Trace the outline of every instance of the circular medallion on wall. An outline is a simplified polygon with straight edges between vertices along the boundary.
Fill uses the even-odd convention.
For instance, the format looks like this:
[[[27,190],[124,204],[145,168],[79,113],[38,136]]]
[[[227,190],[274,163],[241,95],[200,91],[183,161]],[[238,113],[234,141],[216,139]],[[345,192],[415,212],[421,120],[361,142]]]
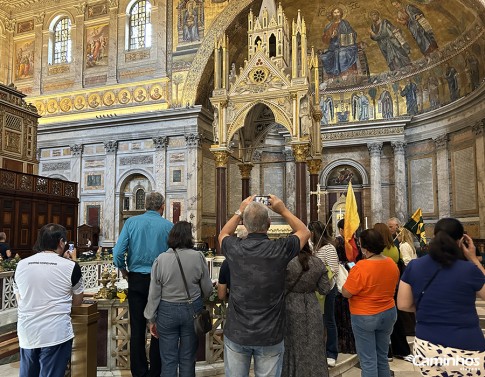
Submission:
[[[49,113],[53,113],[57,112],[58,108],[58,104],[56,100],[54,99],[50,99],[47,104],[47,112]]]
[[[134,92],[134,98],[136,102],[142,102],[146,100],[147,96],[147,92],[145,88],[143,87],[137,87]]]
[[[36,101],[38,102],[35,102],[35,106],[37,109],[39,115],[43,115],[45,112],[45,106],[44,102],[40,101]]]
[[[103,102],[105,106],[110,106],[114,104],[116,97],[113,91],[108,91],[104,93],[103,98]]]
[[[123,104],[127,104],[131,99],[131,93],[126,89],[122,89],[118,94],[118,101]]]
[[[60,107],[63,112],[69,112],[72,108],[72,102],[70,98],[64,97],[66,98],[61,99],[60,103]]]
[[[159,84],[154,84],[150,89],[150,97],[152,100],[156,100],[165,99],[166,101],[166,98],[163,98],[163,89],[161,85]]]
[[[99,106],[101,103],[101,98],[99,94],[95,93],[92,93],[88,98],[88,103],[91,108],[95,108]]]
[[[83,109],[86,105],[86,100],[84,96],[80,95],[79,95],[75,98],[74,105],[75,109],[79,110]]]

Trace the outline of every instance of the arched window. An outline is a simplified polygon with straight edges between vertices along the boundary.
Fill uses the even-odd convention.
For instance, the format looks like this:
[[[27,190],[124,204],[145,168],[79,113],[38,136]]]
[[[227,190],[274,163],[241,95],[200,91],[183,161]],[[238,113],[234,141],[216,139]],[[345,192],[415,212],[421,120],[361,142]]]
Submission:
[[[54,33],[53,44],[53,64],[66,63],[71,63],[71,21],[67,16],[58,20],[53,29]]]
[[[136,210],[141,210],[145,209],[145,191],[142,189],[138,189],[136,192]]]
[[[147,48],[151,46],[152,31],[151,18],[151,3],[145,0],[136,1],[131,8],[129,14],[129,49],[131,50],[143,48]]]

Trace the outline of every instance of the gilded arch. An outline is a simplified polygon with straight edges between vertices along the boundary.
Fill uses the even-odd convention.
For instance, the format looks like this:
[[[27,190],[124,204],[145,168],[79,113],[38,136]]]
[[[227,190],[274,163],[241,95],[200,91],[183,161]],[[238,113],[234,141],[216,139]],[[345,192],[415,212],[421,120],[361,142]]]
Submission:
[[[258,104],[264,104],[272,111],[275,118],[275,122],[280,124],[283,126],[293,135],[293,128],[291,119],[287,115],[283,109],[279,106],[271,101],[263,100],[257,100],[246,104],[239,112],[235,117],[235,119],[229,127],[228,126],[227,138],[226,142],[228,143],[239,129],[243,128],[246,117],[253,107]]]
[[[252,3],[252,0],[241,0],[236,2],[232,2],[230,7],[226,7],[222,13],[216,18],[205,36],[203,41],[196,54],[186,78],[184,86],[183,85],[182,103],[188,103],[193,105],[195,102],[197,91],[203,72],[214,50],[214,41],[219,39],[234,20],[242,11]]]

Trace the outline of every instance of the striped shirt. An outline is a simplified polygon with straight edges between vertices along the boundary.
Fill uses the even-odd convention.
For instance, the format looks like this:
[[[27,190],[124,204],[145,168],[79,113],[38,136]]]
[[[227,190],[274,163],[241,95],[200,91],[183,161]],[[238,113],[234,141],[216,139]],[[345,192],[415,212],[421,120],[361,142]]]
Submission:
[[[331,290],[334,286],[339,272],[339,261],[336,249],[332,244],[328,244],[323,246],[315,252],[315,256],[322,260],[326,266],[328,266],[333,273],[333,277],[331,283]]]

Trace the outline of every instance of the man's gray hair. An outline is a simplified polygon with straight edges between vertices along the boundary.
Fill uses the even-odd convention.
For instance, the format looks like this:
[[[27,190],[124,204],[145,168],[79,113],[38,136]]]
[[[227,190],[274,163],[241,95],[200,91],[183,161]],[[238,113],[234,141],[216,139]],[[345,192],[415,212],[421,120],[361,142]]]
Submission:
[[[249,233],[258,233],[267,232],[270,225],[270,221],[268,209],[264,204],[257,202],[252,202],[247,205],[244,211],[243,216],[243,221],[244,225]]]
[[[396,223],[398,227],[401,227],[401,221],[396,217],[392,217],[388,219],[388,223],[389,222],[391,221]]]
[[[146,210],[149,210],[158,211],[165,202],[164,196],[157,192],[154,191],[147,193],[145,199],[145,206]]]
[[[6,240],[6,233],[4,232],[0,232],[0,240]]]

